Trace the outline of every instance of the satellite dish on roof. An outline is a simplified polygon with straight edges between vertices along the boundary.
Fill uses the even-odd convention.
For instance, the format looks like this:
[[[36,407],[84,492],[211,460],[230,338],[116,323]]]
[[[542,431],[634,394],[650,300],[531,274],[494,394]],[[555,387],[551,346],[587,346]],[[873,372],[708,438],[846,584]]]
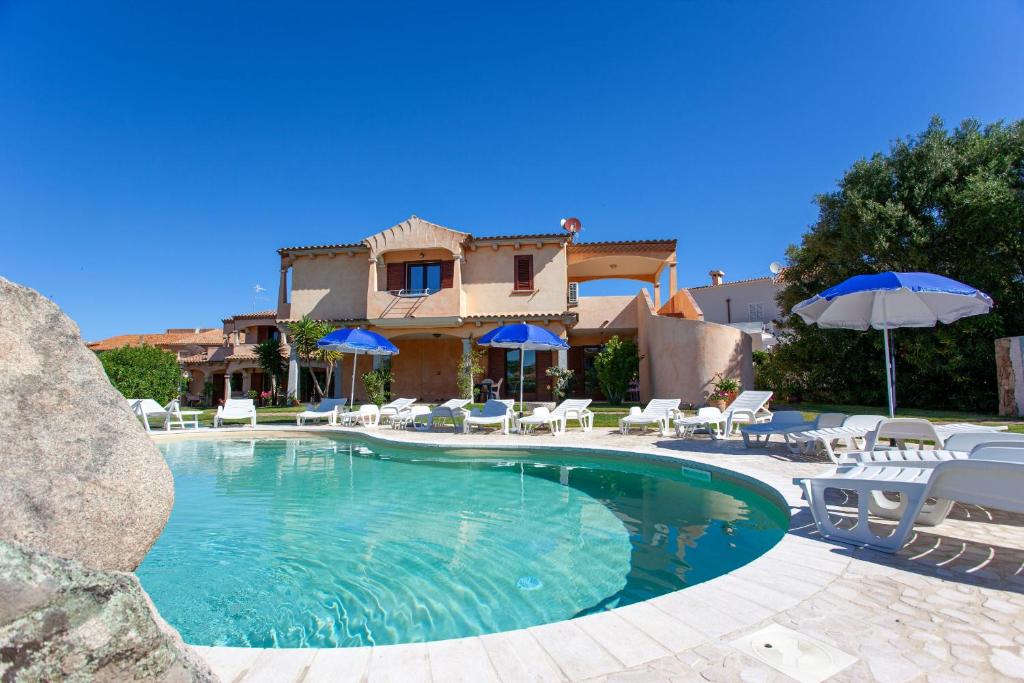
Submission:
[[[784,265],[777,261],[770,263],[769,269],[772,274],[777,275],[781,273],[784,269]]]
[[[570,218],[562,219],[561,224],[562,228],[571,234],[575,234],[581,231],[582,227],[581,221],[577,218],[571,216]]]

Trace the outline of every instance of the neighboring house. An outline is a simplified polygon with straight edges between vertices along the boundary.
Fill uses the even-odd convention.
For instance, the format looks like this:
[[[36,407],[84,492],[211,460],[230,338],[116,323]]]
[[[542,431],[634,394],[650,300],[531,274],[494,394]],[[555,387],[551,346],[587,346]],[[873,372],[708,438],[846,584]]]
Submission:
[[[779,275],[725,282],[723,270],[710,271],[711,285],[691,287],[687,290],[702,314],[703,320],[736,327],[752,335],[755,349],[768,348],[776,343],[776,330],[775,323],[782,315],[775,298],[782,287]]]
[[[192,377],[187,392],[199,396],[203,395],[206,381],[213,381],[213,399],[215,404],[229,394],[234,397],[245,397],[250,390],[260,391],[271,388],[269,377],[264,377],[254,351],[255,344],[280,334],[274,310],[242,314],[223,319],[223,328],[170,329],[160,334],[120,335],[86,345],[96,352],[146,343],[175,353],[184,371]],[[285,346],[282,351],[286,354],[290,351]]]
[[[526,352],[521,360],[517,350],[487,350],[484,375],[502,384],[502,397],[518,395],[519,362],[524,362],[524,393],[527,400],[551,400],[550,383],[544,371],[555,364],[576,370],[575,394],[599,397],[599,389],[587,378],[596,352],[613,334],[637,340],[641,356],[639,379],[641,398],[676,397],[688,402],[702,402],[712,377],[721,372],[751,384],[750,338],[733,328],[704,322],[692,314],[661,315],[660,276],[668,269],[668,301],[676,301],[676,240],[631,240],[608,242],[576,242],[569,233],[540,233],[482,236],[437,225],[414,217],[354,243],[282,247],[277,322],[285,338],[288,323],[306,316],[342,327],[365,327],[383,334],[399,347],[401,353],[390,361],[394,394],[434,401],[455,396],[459,359],[474,346],[474,340],[502,323],[524,321],[543,326],[570,343],[568,352]],[[636,296],[588,297],[579,293],[588,281],[613,278],[638,280],[653,285],[653,300],[642,288]],[[297,359],[292,357],[289,367],[288,393],[304,397],[309,390],[300,379]],[[335,393],[346,395],[352,356],[347,356],[336,373]],[[383,361],[362,356],[356,373],[360,375]],[[357,382],[357,399],[364,391]]]
[[[119,335],[95,342],[88,343],[87,347],[93,351],[100,352],[130,346],[150,345],[170,351],[181,357],[213,347],[220,346],[223,342],[223,336],[220,328],[169,328],[164,333],[148,334],[129,334]]]

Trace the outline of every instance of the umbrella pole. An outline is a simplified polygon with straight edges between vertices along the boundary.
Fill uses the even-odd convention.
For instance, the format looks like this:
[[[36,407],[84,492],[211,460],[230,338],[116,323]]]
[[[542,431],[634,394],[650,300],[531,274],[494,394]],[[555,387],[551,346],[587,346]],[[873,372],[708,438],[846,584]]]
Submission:
[[[356,368],[358,357],[358,351],[353,354],[353,364],[351,384],[350,395],[350,409],[354,410],[354,389],[356,373]]]
[[[894,392],[893,379],[891,365],[890,348],[888,328],[886,325],[883,330],[885,361],[886,379],[888,402],[889,414],[890,418],[894,417]]]
[[[523,399],[524,395],[524,389],[523,385],[524,379],[525,349],[524,347],[520,351],[520,376],[519,380],[520,398],[520,413],[524,412],[524,403]]]

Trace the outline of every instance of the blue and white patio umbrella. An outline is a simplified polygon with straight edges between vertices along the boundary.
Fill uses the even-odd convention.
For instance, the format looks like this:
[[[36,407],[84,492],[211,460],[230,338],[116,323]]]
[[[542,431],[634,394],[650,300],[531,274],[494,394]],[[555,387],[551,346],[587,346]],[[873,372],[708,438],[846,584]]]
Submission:
[[[399,354],[399,349],[387,339],[381,335],[371,331],[358,328],[350,328],[346,329],[338,329],[326,335],[317,342],[318,348],[354,354],[349,406],[354,406],[354,389],[356,373],[356,367],[359,354],[392,356]]]
[[[485,334],[477,340],[477,345],[497,348],[516,349],[520,351],[519,371],[520,408],[521,412],[523,408],[523,380],[524,352],[530,350],[557,350],[570,348],[568,343],[548,330],[538,326],[528,324],[524,322],[501,326]]]
[[[986,294],[970,286],[940,275],[915,272],[886,272],[875,274],[854,276],[797,305],[792,309],[806,322],[824,328],[854,329],[863,331],[871,328],[883,330],[889,414],[894,417],[895,401],[895,373],[890,353],[889,330],[901,327],[933,327],[939,322],[948,324],[964,317],[988,313],[993,305],[992,299]]]

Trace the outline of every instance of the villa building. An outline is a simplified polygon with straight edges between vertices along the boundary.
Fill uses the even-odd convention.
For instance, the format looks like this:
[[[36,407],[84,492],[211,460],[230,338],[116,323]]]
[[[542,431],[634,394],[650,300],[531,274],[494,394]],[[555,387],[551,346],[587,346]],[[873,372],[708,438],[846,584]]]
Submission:
[[[737,329],[700,320],[700,311],[685,290],[676,290],[676,240],[632,240],[608,242],[579,242],[570,233],[540,233],[482,236],[437,225],[414,217],[353,243],[280,248],[280,281],[276,321],[286,340],[287,323],[306,316],[342,327],[364,327],[384,335],[401,349],[391,361],[394,394],[435,401],[455,396],[457,370],[461,357],[474,348],[474,340],[501,324],[520,321],[541,325],[569,342],[569,351],[539,352],[493,349],[487,350],[484,374],[502,385],[501,396],[517,396],[519,362],[524,362],[524,393],[527,400],[551,400],[547,368],[555,364],[575,370],[575,395],[601,398],[592,374],[593,358],[612,335],[636,340],[641,358],[638,380],[640,397],[671,396],[695,403],[704,402],[711,380],[719,373],[739,378],[748,387],[752,382],[750,337]],[[614,277],[652,284],[653,298],[643,288],[634,296],[582,296],[583,283]],[[288,392],[304,396],[298,361],[293,354],[289,366]],[[352,359],[348,355],[335,375],[338,395],[345,395]],[[362,356],[356,374],[370,370],[378,359]],[[661,278],[668,270],[668,293],[662,306]],[[357,399],[363,389],[357,381]]]
[[[751,315],[770,320],[778,314],[768,278],[689,289],[677,288],[675,239],[584,242],[565,232],[482,236],[437,225],[415,216],[357,242],[281,248],[277,309],[225,317],[222,328],[168,331],[161,335],[124,335],[89,345],[99,351],[127,344],[149,343],[175,352],[191,379],[189,393],[200,396],[211,381],[214,402],[271,388],[256,359],[255,345],[269,338],[280,337],[288,362],[287,393],[304,401],[312,400],[311,371],[323,378],[324,369],[301,367],[288,343],[288,324],[305,316],[341,327],[361,327],[381,333],[399,347],[401,353],[390,360],[360,356],[358,376],[382,363],[390,363],[393,393],[426,401],[443,400],[457,395],[456,377],[462,357],[476,347],[474,341],[498,325],[523,321],[545,327],[570,343],[568,351],[524,353],[524,398],[529,401],[549,401],[552,397],[546,370],[554,364],[574,370],[573,396],[603,399],[593,368],[596,355],[612,335],[636,341],[640,357],[638,383],[640,400],[667,396],[702,405],[717,374],[736,378],[745,386],[752,386],[751,349],[759,346],[747,332]],[[518,396],[520,354],[517,350],[486,349],[483,375],[499,384],[501,397]],[[587,296],[582,293],[589,281],[623,278],[651,285],[629,296]],[[353,360],[348,354],[335,370],[332,394],[347,396]],[[662,302],[661,280],[667,269],[668,290]],[[363,396],[362,382],[356,382],[357,400]]]

